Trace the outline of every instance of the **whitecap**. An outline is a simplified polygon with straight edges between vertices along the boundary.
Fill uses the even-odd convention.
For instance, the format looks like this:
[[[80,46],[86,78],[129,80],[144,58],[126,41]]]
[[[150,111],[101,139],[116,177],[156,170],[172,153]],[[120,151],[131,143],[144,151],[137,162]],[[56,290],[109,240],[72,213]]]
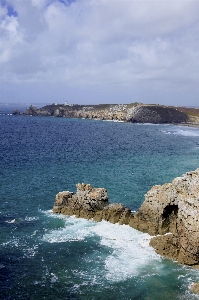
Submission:
[[[6,268],[5,267],[5,265],[1,264],[0,265],[0,269]]]
[[[101,244],[108,247],[112,248],[113,252],[106,258],[105,262],[106,274],[106,278],[111,281],[121,281],[125,280],[130,277],[137,276],[141,272],[142,268],[146,268],[147,264],[152,268],[153,263],[161,260],[160,256],[156,254],[153,248],[149,246],[149,242],[151,237],[147,234],[142,233],[126,225],[112,224],[108,222],[103,221],[97,224],[93,230],[97,234],[101,237]]]
[[[40,218],[38,217],[27,217],[26,215],[25,220],[26,221],[30,222],[33,221],[38,220]]]
[[[50,282],[53,283],[57,282],[58,281],[58,277],[53,273],[51,273],[51,277]]]
[[[4,221],[7,223],[14,223],[15,221],[15,219],[10,220]]]
[[[168,130],[160,130],[162,133],[167,134],[172,134],[174,135],[195,137],[199,136],[199,132],[198,128],[192,128],[184,126],[172,126],[171,128],[170,126]]]
[[[199,136],[199,130],[195,129],[195,131],[193,127],[193,130],[180,130],[180,129],[172,133],[175,135],[179,135],[184,136],[196,137]]]
[[[43,237],[43,241],[51,243],[59,243],[75,241],[80,241],[84,240],[84,238],[90,234],[91,234],[91,231],[88,231],[89,227],[92,227],[94,223],[93,221],[80,218],[76,218],[75,216],[68,217],[63,215],[52,215],[52,217],[56,217],[65,220],[65,227],[54,230],[52,230],[44,235]]]
[[[159,126],[163,124],[155,123],[132,123],[136,125],[149,126]]]
[[[100,238],[98,241],[104,248],[111,248],[107,255],[107,251],[101,253],[104,267],[103,273],[105,278],[110,281],[123,281],[132,276],[136,276],[141,272],[146,272],[148,264],[149,273],[156,273],[156,266],[155,262],[161,261],[161,257],[157,255],[153,248],[148,245],[151,237],[147,234],[142,233],[126,225],[112,224],[110,222],[104,221],[97,223],[90,220],[80,219],[82,218],[68,217],[65,216],[65,227],[47,232],[43,237],[43,241],[50,243],[54,243],[80,241],[96,236]],[[94,262],[96,258],[89,257]],[[84,260],[88,259],[85,256]]]

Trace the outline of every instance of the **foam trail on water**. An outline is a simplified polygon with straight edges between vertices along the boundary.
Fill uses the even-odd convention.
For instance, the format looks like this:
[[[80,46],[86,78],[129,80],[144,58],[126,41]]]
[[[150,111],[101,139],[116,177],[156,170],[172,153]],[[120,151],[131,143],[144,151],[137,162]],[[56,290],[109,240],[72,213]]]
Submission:
[[[97,234],[101,237],[101,244],[105,246],[109,247],[113,249],[113,253],[107,257],[105,263],[106,271],[106,278],[112,281],[119,281],[124,280],[130,277],[138,275],[142,268],[149,264],[151,265],[153,262],[162,260],[149,245],[150,237],[148,234],[144,234],[126,225],[113,224],[103,221],[97,224],[93,230]]]
[[[155,272],[155,263],[161,261],[161,257],[155,253],[154,249],[149,246],[150,236],[147,234],[142,233],[126,225],[112,224],[106,221],[96,223],[90,220],[86,220],[73,217],[65,217],[65,227],[51,231],[43,236],[43,241],[51,243],[70,242],[79,240],[82,241],[87,238],[100,237],[99,243],[106,248],[110,248],[109,254],[104,255],[104,277],[110,281],[123,281],[130,277],[135,276],[141,273],[143,274],[143,269],[146,269],[147,264],[151,273]]]
[[[65,227],[54,230],[52,230],[48,233],[46,233],[43,237],[43,241],[45,241],[51,243],[60,243],[80,240],[84,240],[86,236],[92,235],[92,230],[89,228],[92,228],[95,224],[93,221],[80,218],[76,218],[75,216],[68,217],[63,215],[52,215],[51,213],[51,217],[61,219],[65,221]]]
[[[165,130],[162,130],[160,131],[166,134],[171,134],[175,135],[195,137],[199,136],[199,129],[197,128],[192,128],[184,126],[169,126],[169,128],[166,127]]]

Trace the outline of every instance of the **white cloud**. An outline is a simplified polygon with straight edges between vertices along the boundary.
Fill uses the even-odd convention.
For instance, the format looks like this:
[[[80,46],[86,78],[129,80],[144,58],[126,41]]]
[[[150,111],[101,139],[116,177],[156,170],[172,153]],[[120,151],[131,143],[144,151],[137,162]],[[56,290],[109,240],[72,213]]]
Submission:
[[[111,90],[113,84],[121,88],[121,92],[125,89],[147,87],[153,89],[191,89],[198,92],[199,66],[199,1],[195,0],[154,1],[150,0],[77,0],[71,3],[65,0],[66,6],[63,1],[53,0],[8,0],[7,3],[17,12],[17,16],[8,16],[6,6],[0,4],[0,67],[1,71],[0,78],[1,82],[18,82],[22,84],[28,82],[50,82],[54,84],[62,82],[67,86],[78,89],[87,86],[102,88],[106,86]]]

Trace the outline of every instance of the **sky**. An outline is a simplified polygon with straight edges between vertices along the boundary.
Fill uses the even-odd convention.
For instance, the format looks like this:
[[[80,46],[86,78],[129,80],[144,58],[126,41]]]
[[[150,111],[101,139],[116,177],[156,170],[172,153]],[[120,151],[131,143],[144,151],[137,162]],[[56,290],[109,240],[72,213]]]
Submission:
[[[0,103],[49,104],[55,102],[62,103],[66,101],[72,104],[122,103],[126,104],[136,102],[170,105],[199,106],[199,0],[56,0],[0,0]]]

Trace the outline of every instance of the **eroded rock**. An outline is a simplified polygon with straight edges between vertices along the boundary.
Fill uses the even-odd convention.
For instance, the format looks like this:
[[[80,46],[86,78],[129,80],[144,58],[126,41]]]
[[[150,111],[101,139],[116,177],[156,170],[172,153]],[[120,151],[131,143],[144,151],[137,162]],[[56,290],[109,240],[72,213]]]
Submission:
[[[167,183],[161,186],[154,186],[145,196],[145,200],[138,212],[134,216],[131,226],[142,231],[156,236],[152,238],[150,244],[155,248],[157,253],[176,260],[182,264],[195,265],[199,263],[199,168],[195,171],[186,173],[181,177],[175,178],[171,183]]]
[[[175,178],[171,183],[167,183],[161,186],[159,185],[153,187],[145,194],[145,200],[138,212],[132,215],[131,210],[120,204],[109,204],[108,197],[106,189],[102,188],[94,188],[88,184],[77,184],[77,194],[67,191],[58,193],[56,197],[53,212],[69,215],[73,215],[89,219],[92,218],[96,221],[106,220],[114,223],[125,224],[143,232],[148,233],[153,236],[149,244],[154,247],[157,253],[178,261],[183,264],[199,266],[199,169],[192,172],[189,172],[180,177]]]
[[[83,184],[76,184],[77,190],[76,194],[68,191],[59,192],[56,196],[54,205],[53,210],[54,213],[59,213],[67,215],[73,215],[84,218],[88,219],[92,218],[96,221],[106,220],[112,222],[110,223],[128,224],[133,217],[131,211],[122,204],[109,204],[107,190],[103,188],[94,188],[89,184]]]
[[[191,293],[192,292],[195,294],[199,294],[199,282],[196,282],[194,283],[190,286]]]

